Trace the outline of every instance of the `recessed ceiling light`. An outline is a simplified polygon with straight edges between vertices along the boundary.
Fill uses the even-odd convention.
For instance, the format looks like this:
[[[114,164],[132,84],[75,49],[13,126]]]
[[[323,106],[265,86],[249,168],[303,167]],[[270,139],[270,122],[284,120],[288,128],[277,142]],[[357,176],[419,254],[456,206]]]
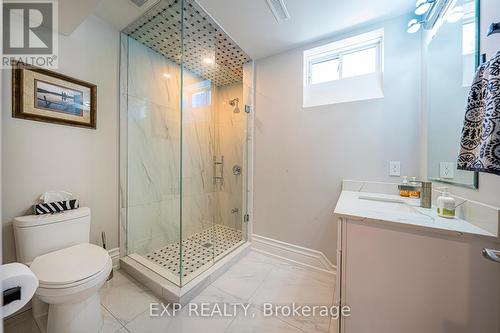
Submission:
[[[407,32],[411,34],[415,33],[419,31],[421,27],[421,22],[416,19],[413,19],[408,23],[408,27]]]
[[[214,59],[209,57],[205,57],[204,59],[203,57],[203,62],[208,65],[211,65],[215,63]]]

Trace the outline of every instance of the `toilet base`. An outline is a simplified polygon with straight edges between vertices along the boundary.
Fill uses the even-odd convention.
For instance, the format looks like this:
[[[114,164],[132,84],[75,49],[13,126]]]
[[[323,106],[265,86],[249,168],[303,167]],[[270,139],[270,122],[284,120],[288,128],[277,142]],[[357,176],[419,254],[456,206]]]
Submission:
[[[33,313],[36,322],[39,328],[42,333],[69,333],[67,332],[82,333],[99,332],[103,324],[103,316],[101,311],[100,298],[99,293],[94,293],[92,296],[82,301],[74,303],[51,304],[49,305],[38,300],[34,300],[33,307]],[[43,313],[43,309],[48,309],[48,312]]]

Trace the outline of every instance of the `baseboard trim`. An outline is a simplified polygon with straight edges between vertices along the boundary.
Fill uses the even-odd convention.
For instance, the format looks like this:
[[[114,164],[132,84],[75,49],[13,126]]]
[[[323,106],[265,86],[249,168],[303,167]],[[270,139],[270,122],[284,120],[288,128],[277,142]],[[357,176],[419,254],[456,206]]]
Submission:
[[[305,267],[332,274],[336,274],[336,267],[322,252],[292,244],[255,234],[252,234],[252,246],[254,250],[286,260]]]
[[[113,248],[115,249],[110,249],[108,252],[112,260],[112,264],[115,269],[119,268],[120,250],[119,248]]]

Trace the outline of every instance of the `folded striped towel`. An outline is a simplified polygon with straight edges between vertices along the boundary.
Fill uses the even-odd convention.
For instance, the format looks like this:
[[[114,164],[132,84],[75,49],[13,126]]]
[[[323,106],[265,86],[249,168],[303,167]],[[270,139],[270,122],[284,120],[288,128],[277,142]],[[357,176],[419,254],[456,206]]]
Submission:
[[[33,208],[34,214],[38,215],[47,214],[52,214],[60,212],[79,208],[79,201],[75,199],[71,199],[69,200],[52,202],[35,204],[34,203]]]

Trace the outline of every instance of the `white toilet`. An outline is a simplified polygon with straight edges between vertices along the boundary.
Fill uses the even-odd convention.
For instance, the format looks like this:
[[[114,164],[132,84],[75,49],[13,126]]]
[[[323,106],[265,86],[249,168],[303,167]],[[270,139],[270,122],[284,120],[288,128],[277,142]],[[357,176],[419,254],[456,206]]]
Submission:
[[[22,216],[14,219],[14,228],[17,256],[18,261],[29,266],[39,280],[39,286],[32,300],[33,314],[36,322],[42,332],[55,333],[98,332],[102,326],[103,322],[100,303],[99,290],[103,285],[109,275],[112,268],[111,259],[107,251],[100,247],[89,243],[91,213],[89,208],[78,209],[55,214]]]

